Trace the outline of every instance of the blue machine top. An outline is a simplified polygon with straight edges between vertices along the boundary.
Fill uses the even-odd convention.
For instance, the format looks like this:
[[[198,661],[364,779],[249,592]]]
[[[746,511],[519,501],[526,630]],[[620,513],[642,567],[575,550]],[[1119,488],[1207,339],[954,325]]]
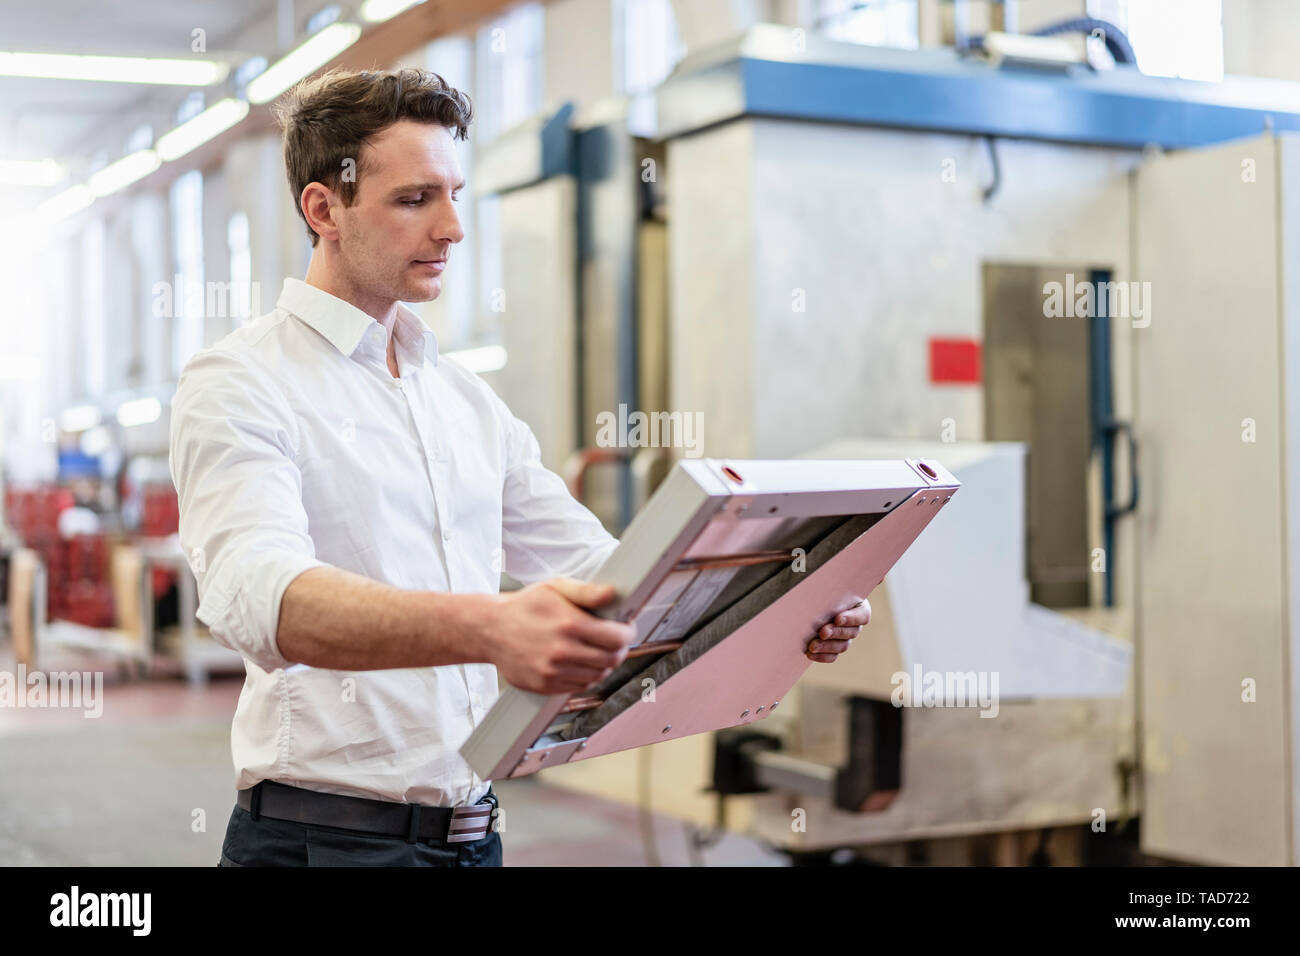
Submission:
[[[1082,64],[1059,70],[994,65],[947,48],[904,50],[839,42],[773,25],[757,25],[736,39],[689,56],[656,92],[656,138],[671,138],[744,116],[763,116],[1137,148],[1188,148],[1275,131],[1300,130],[1300,83],[1231,76],[1220,83],[1147,76],[1130,67],[1096,71]]]

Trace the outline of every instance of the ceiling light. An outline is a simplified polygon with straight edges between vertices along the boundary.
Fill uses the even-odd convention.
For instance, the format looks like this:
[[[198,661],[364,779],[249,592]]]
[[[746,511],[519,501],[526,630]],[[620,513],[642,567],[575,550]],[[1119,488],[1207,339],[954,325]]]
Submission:
[[[129,83],[192,86],[207,86],[224,80],[229,70],[228,64],[205,60],[13,52],[0,52],[0,75],[5,76]]]
[[[162,163],[158,154],[150,148],[132,153],[92,174],[88,182],[91,191],[95,197],[104,197],[120,190],[158,169]]]
[[[256,104],[267,103],[303,78],[311,74],[353,44],[361,34],[361,26],[351,23],[335,22],[312,36],[248,83],[247,91],[249,99]]]
[[[228,98],[220,101],[159,138],[156,144],[157,154],[165,161],[172,161],[184,155],[233,126],[244,118],[249,110],[249,104],[243,100]]]
[[[91,205],[95,197],[88,186],[80,184],[68,189],[41,203],[35,210],[36,217],[47,224],[52,224],[67,218]]]
[[[423,1],[424,0],[365,0],[360,9],[360,17],[366,21],[373,23],[383,22]]]
[[[79,442],[80,450],[89,457],[97,457],[110,448],[113,443],[111,433],[104,426],[98,426],[88,430],[82,434]]]
[[[156,397],[145,397],[124,402],[118,407],[116,415],[118,421],[121,426],[126,427],[148,424],[157,420],[161,414],[161,404]]]
[[[63,411],[59,418],[59,425],[64,432],[81,432],[98,426],[101,421],[101,413],[98,407],[91,405],[82,405],[69,408]]]

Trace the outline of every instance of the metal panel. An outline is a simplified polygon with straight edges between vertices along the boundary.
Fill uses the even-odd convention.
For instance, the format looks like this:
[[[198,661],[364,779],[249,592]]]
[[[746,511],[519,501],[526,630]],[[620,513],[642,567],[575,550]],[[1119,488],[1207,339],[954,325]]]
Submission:
[[[922,487],[805,580],[658,688],[654,699],[631,706],[590,736],[574,759],[580,759],[756,721],[769,715],[810,664],[803,651],[818,626],[835,612],[868,595],[941,508],[953,489],[942,490],[940,507],[932,507]]]
[[[579,187],[578,208],[578,249],[580,276],[582,415],[580,439],[585,447],[596,447],[597,416],[604,412],[619,417],[619,405],[637,409],[636,328],[636,241],[638,217],[638,164],[633,141],[623,117],[616,120],[579,131],[575,136]],[[593,472],[586,484],[586,504],[611,527],[623,527],[633,518],[630,473],[625,462],[618,466]]]
[[[1117,263],[1116,279],[1129,279],[1129,170],[1139,155],[1021,141],[998,144],[1004,184],[990,203],[981,199],[989,175],[984,144],[968,138],[790,121],[745,120],[670,142],[671,407],[702,414],[705,454],[788,458],[843,437],[936,438],[951,419],[958,441],[983,438],[983,391],[976,385],[932,385],[926,374],[927,341],[933,336],[981,337],[981,264],[986,261]],[[1127,373],[1127,329],[1115,330],[1116,376]],[[1129,417],[1128,394],[1117,391],[1115,414]],[[1119,601],[1131,600],[1131,593],[1121,585]]]
[[[688,601],[691,589],[681,590],[671,575],[687,561],[730,559],[783,549],[788,563],[793,541],[813,549],[815,528],[827,529],[825,518],[884,514],[868,532],[860,535],[809,574],[663,685],[692,688],[683,701],[698,695],[700,679],[714,686],[718,704],[731,701],[717,686],[728,672],[746,675],[729,691],[779,700],[807,666],[802,647],[815,631],[810,619],[825,620],[851,603],[849,592],[865,598],[957,488],[957,481],[935,461],[733,461],[701,459],[680,462],[624,535],[619,546],[593,580],[614,585],[618,600],[600,611],[601,616],[634,622],[644,610],[661,616],[665,589]],[[555,720],[570,699],[568,695],[543,696],[508,688],[460,751],[483,779],[515,775],[525,754],[557,742],[543,734],[560,726]],[[640,721],[630,730],[621,713],[607,726],[623,730],[596,733],[577,756],[581,757],[731,725],[721,713],[685,702],[661,711],[681,720],[675,735],[656,727],[654,738],[645,737]],[[746,647],[753,651],[743,668],[733,659]],[[698,602],[697,613],[708,614],[714,601]],[[755,698],[751,712],[772,702]]]
[[[1154,306],[1150,326],[1137,332],[1137,420],[1145,457],[1139,564],[1139,672],[1144,851],[1181,859],[1243,865],[1277,865],[1296,861],[1290,826],[1292,791],[1287,749],[1287,724],[1295,693],[1286,678],[1281,408],[1277,145],[1266,137],[1197,152],[1154,159],[1138,172],[1135,276],[1151,283]],[[1250,680],[1256,688],[1254,701],[1243,701],[1243,682]],[[1247,159],[1254,170],[1253,182],[1242,176]]]
[[[474,189],[476,195],[500,193],[530,185],[554,176],[574,175],[575,158],[572,134],[569,127],[573,106],[567,103],[551,114],[542,114],[531,118],[504,132],[479,150],[474,169]]]
[[[845,440],[816,449],[816,457],[891,457],[901,450],[940,457],[962,483],[961,507],[947,510],[931,533],[919,539],[888,575],[885,588],[893,620],[873,622],[874,641],[897,640],[898,667],[880,671],[857,672],[851,662],[818,672],[817,684],[841,686],[863,696],[889,695],[891,673],[920,666],[927,671],[982,672],[999,675],[998,693],[1003,701],[1018,699],[1114,697],[1122,694],[1131,679],[1133,653],[1121,621],[1086,611],[1061,613],[1030,603],[1025,573],[1026,537],[1025,447],[1018,443],[939,443]],[[863,664],[878,664],[887,649],[875,644],[874,659]],[[839,682],[842,667],[845,681],[866,678],[859,686]]]
[[[576,336],[576,187],[572,177],[555,177],[524,189],[513,190],[501,196],[502,273],[506,283],[505,309],[500,315],[501,337],[509,363],[491,379],[505,403],[536,432],[544,465],[558,473],[578,444],[578,382]]]
[[[984,360],[985,438],[989,441],[1028,441],[1028,568],[1033,601],[1051,607],[1087,606],[1090,576],[1085,486],[1090,452],[1088,318],[1044,317],[1044,284],[1055,280],[1065,286],[1067,273],[1078,277],[1079,285],[1086,283],[1090,270],[1086,264],[1063,268],[986,263],[984,267]]]
[[[1287,134],[1278,139],[1280,249],[1278,261],[1281,272],[1281,292],[1283,299],[1281,356],[1285,381],[1283,395],[1285,475],[1286,578],[1288,615],[1283,655],[1289,662],[1288,689],[1290,749],[1291,865],[1300,865],[1300,627],[1296,624],[1300,610],[1300,138]]]

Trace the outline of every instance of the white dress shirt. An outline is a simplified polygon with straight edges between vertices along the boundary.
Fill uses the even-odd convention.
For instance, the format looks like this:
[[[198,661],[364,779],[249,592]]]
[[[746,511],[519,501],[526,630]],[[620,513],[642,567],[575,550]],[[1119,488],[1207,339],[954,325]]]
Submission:
[[[181,543],[198,580],[199,618],[218,641],[244,655],[247,675],[232,726],[232,751],[239,790],[266,779],[319,791],[437,806],[475,804],[488,789],[457,752],[498,696],[497,670],[488,663],[348,672],[288,663],[278,650],[276,632],[282,595],[293,578],[314,566],[333,565],[397,587],[455,593],[498,593],[501,569],[524,584],[559,575],[588,579],[618,544],[592,513],[571,497],[561,478],[541,465],[536,437],[479,376],[437,352],[436,337],[413,312],[399,305],[393,335],[400,378],[387,369],[387,330],[362,310],[302,281],[287,278],[275,309],[194,356],[181,375],[171,411],[170,468],[179,495]]]

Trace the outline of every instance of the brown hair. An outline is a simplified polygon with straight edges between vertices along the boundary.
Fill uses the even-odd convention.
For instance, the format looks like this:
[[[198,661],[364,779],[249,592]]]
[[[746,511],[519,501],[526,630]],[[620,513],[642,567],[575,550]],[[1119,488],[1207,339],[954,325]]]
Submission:
[[[469,96],[449,85],[438,73],[408,67],[398,70],[350,72],[336,69],[314,79],[301,81],[274,105],[273,112],[283,131],[283,154],[288,181],[298,213],[307,222],[301,206],[301,195],[308,183],[319,182],[338,192],[345,207],[354,202],[362,164],[362,147],[372,137],[402,119],[446,126],[455,138],[466,139],[473,109]],[[348,159],[354,160],[353,176],[342,176]],[[313,247],[320,236],[307,224]]]

